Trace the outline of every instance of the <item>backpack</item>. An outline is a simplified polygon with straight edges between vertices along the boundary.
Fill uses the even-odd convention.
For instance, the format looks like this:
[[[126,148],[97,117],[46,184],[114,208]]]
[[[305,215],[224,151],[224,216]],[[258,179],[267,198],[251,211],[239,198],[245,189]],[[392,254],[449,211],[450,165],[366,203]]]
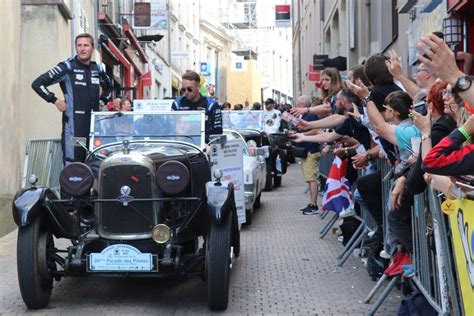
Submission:
[[[431,306],[426,298],[418,291],[414,291],[403,299],[397,312],[397,316],[429,316],[434,315],[432,316],[438,315],[435,309]]]
[[[379,256],[380,252],[383,248],[383,246],[382,245],[378,245],[370,249],[368,254],[367,261],[367,265],[366,267],[369,275],[372,279],[373,281],[377,281],[383,274],[385,270],[388,266],[390,261]]]
[[[342,244],[345,246],[354,234],[360,225],[361,223],[359,220],[354,217],[347,217],[343,219],[343,222],[340,226],[343,238]]]

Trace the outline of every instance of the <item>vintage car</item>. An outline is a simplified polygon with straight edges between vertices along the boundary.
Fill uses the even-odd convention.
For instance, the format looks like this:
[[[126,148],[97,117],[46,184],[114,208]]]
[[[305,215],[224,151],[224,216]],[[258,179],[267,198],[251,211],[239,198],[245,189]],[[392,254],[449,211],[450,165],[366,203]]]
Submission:
[[[263,111],[250,111],[222,111],[223,127],[236,130],[243,136],[246,141],[253,140],[258,147],[263,146],[269,146],[269,154],[266,160],[266,179],[264,191],[271,191],[273,187],[277,187],[281,186],[282,180],[282,175],[286,173],[287,166],[286,153],[285,148],[280,146],[276,142],[272,142],[270,138],[272,134],[268,135],[263,132]]]
[[[266,165],[265,158],[268,154],[268,148],[257,147],[255,141],[251,140],[246,142],[242,135],[235,130],[224,129],[224,135],[227,135],[227,141],[236,140],[241,142],[244,150],[243,151],[244,190],[246,217],[246,224],[249,225],[252,223],[252,217],[255,208],[259,208],[261,205],[261,195],[265,186],[266,178]]]
[[[35,186],[35,175],[30,176],[31,187],[23,189],[16,195],[13,204],[13,216],[18,227],[17,259],[19,284],[22,297],[28,308],[37,309],[47,307],[54,282],[69,276],[86,277],[84,276],[147,278],[199,276],[207,282],[208,305],[211,310],[225,310],[228,305],[230,269],[240,250],[240,236],[232,183],[220,181],[221,173],[215,169],[213,182],[208,156],[202,150],[204,143],[204,112],[182,112],[159,113],[92,113],[90,149],[85,163],[70,163],[60,173],[61,196],[57,196],[50,188]],[[70,245],[60,248],[54,244],[57,238],[70,239]],[[83,139],[74,139],[77,145],[84,146]]]

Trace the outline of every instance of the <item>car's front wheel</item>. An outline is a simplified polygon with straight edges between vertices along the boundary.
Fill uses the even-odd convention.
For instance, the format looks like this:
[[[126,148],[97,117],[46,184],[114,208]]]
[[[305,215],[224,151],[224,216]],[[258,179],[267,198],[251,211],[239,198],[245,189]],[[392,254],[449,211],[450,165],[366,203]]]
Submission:
[[[228,307],[230,267],[231,261],[231,230],[232,216],[228,215],[224,223],[220,225],[212,224],[208,242],[207,243],[206,262],[207,270],[208,305],[211,310],[224,310]]]
[[[275,175],[273,181],[274,179],[274,186],[276,187],[280,187],[282,183],[282,176],[280,175]]]
[[[18,278],[21,295],[28,308],[33,309],[38,309],[46,307],[49,302],[51,294],[53,282],[53,277],[52,272],[56,269],[56,265],[51,255],[54,250],[54,242],[52,234],[48,230],[43,216],[39,216],[32,221],[28,226],[20,227],[18,232],[17,249],[17,264]]]
[[[261,206],[261,191],[257,196],[255,201],[254,204],[254,208],[260,208]]]
[[[247,225],[247,226],[252,224],[253,211],[254,207],[253,205],[250,209],[246,209],[246,220],[245,225]]]

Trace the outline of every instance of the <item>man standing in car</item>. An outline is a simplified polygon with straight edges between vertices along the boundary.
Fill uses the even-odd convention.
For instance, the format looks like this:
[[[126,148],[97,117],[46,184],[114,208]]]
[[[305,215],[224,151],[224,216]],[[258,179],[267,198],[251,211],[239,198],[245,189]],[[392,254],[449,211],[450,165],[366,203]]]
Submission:
[[[280,128],[281,120],[281,113],[279,110],[275,109],[275,101],[271,98],[269,98],[264,101],[265,107],[265,111],[263,112],[264,128],[264,132],[268,134],[278,133]]]
[[[74,147],[71,143],[71,137],[85,137],[88,143],[88,137],[90,128],[91,112],[99,110],[99,100],[103,101],[105,105],[110,99],[111,95],[111,82],[101,65],[91,60],[92,54],[94,50],[94,38],[89,34],[83,33],[76,36],[75,40],[76,50],[76,56],[59,63],[59,64],[47,72],[41,75],[33,81],[32,86],[36,93],[46,101],[55,104],[58,110],[63,113],[62,120],[62,138],[63,160],[66,164],[75,161],[83,162],[86,157],[86,151],[80,147]],[[47,87],[55,83],[59,83],[65,99],[58,99]],[[102,87],[102,94],[100,94],[100,87]]]
[[[219,104],[213,98],[202,96],[200,92],[200,75],[193,71],[188,71],[182,75],[182,86],[181,91],[182,95],[175,100],[172,105],[172,110],[190,111],[199,110],[205,111],[205,140],[208,144],[210,135],[215,134],[222,134],[223,130],[222,125],[222,116]]]

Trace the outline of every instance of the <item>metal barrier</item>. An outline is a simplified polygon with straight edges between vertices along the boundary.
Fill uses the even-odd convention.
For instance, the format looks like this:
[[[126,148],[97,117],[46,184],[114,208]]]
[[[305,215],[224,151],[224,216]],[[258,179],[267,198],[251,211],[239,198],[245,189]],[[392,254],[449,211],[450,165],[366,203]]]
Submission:
[[[363,242],[368,233],[375,230],[377,226],[376,222],[371,214],[366,208],[361,206],[360,209],[360,216],[353,216],[360,221],[360,224],[350,239],[340,252],[337,258],[339,260],[337,266],[340,267],[346,262],[349,257],[359,245],[362,249]],[[359,169],[357,172],[359,177],[365,175],[364,169]]]
[[[460,302],[458,298],[456,287],[456,282],[452,273],[454,264],[448,243],[445,217],[440,208],[440,201],[432,189],[428,188],[425,193],[415,196],[415,203],[412,214],[413,235],[414,243],[413,260],[415,267],[415,276],[411,279],[414,284],[436,310],[439,314],[446,315],[450,315],[452,310],[454,315],[460,315]]]
[[[412,224],[413,246],[412,262],[415,268],[415,275],[411,278],[411,282],[424,296],[435,310],[442,315],[461,315],[461,303],[457,294],[456,280],[453,276],[453,268],[454,264],[448,243],[445,217],[440,208],[441,202],[432,189],[428,188],[424,193],[415,196],[412,212]],[[375,313],[397,283],[401,281],[401,276],[388,277],[384,274],[368,295],[364,302],[368,303],[386,280],[391,279],[377,300],[367,314],[374,315]],[[390,194],[391,182],[385,177],[382,181],[382,196],[384,215],[384,229],[386,233],[386,217],[390,207],[388,203]],[[381,164],[382,176],[386,175],[387,167]]]
[[[21,183],[22,188],[26,187],[29,177],[33,174],[37,176],[38,178],[37,186],[45,186],[51,188],[55,193],[59,195],[59,174],[63,167],[63,155],[60,140],[58,139],[48,139],[46,140],[29,140],[26,145],[24,169],[23,173],[22,184]]]

